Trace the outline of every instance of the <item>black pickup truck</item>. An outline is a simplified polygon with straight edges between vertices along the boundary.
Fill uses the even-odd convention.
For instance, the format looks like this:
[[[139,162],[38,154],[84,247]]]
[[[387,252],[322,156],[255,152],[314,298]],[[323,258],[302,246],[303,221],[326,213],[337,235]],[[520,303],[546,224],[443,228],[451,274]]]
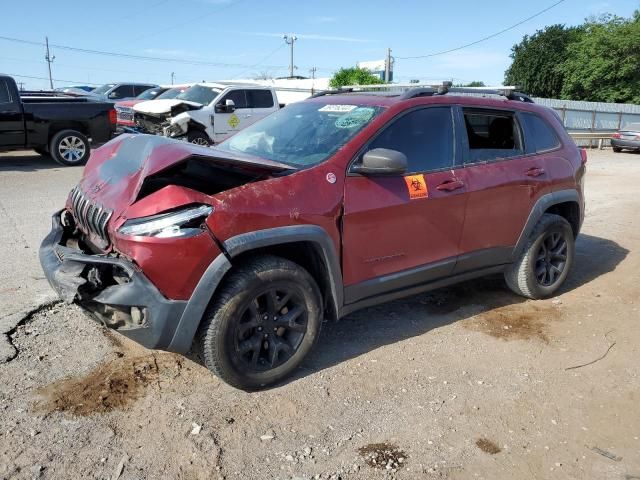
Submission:
[[[81,97],[74,97],[44,92],[19,92],[13,77],[0,74],[0,151],[24,149],[32,149],[41,154],[48,154],[59,163],[65,165],[80,165],[85,163],[90,154],[90,146],[105,143],[114,136],[116,125],[116,113],[112,103],[94,101]]]

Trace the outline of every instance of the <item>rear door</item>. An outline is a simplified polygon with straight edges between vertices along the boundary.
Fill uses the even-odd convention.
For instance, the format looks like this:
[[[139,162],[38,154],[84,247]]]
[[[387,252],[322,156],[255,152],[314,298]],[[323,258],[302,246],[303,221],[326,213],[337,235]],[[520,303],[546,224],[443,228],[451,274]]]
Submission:
[[[0,78],[0,146],[7,147],[13,147],[24,146],[26,142],[22,110],[19,99],[12,91],[7,80]]]
[[[221,112],[216,111],[213,119],[214,123],[214,142],[218,143],[224,140],[250,124],[251,116],[251,110],[248,106],[247,101],[246,89],[237,89],[228,91],[216,104],[224,107],[226,100],[232,100],[235,105],[235,111],[231,113]]]
[[[459,250],[459,243],[464,217],[464,184],[457,178],[453,169],[455,152],[454,127],[451,107],[424,107],[410,111],[395,119],[366,146],[355,161],[359,162],[364,152],[377,148],[387,148],[403,152],[408,158],[409,167],[407,175],[388,177],[363,176],[351,173],[346,177],[343,224],[343,271],[345,286],[345,302],[351,303],[388,292],[427,282],[452,273]]]
[[[247,97],[248,107],[251,108],[251,112],[247,120],[246,126],[250,125],[274,112],[276,109],[273,92],[267,89],[249,89],[247,92]]]
[[[463,128],[464,162],[463,176],[467,189],[467,205],[460,247],[461,253],[454,272],[459,273],[509,262],[513,247],[516,243],[527,219],[533,200],[537,198],[548,184],[544,166],[537,157],[526,151],[523,129],[514,110],[459,108],[458,119]]]

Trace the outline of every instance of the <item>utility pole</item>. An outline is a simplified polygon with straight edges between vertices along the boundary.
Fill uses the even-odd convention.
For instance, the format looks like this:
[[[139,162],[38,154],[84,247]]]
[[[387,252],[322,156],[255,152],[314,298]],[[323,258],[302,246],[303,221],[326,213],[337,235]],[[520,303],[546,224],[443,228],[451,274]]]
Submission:
[[[293,34],[288,34],[290,35],[285,34],[284,36],[283,34],[283,40],[284,38],[286,44],[290,45],[290,78],[294,76],[294,43],[298,40],[297,36]]]
[[[311,74],[312,78],[311,95],[314,95],[315,91],[314,90],[315,76],[317,69],[314,65],[309,71]]]
[[[387,50],[387,55],[385,61],[385,70],[384,79],[387,84],[391,81],[391,71],[392,63],[391,50],[389,47]]]
[[[48,37],[45,37],[46,41],[46,51],[45,60],[46,60],[48,64],[48,68],[50,85],[51,90],[53,90],[53,84],[51,66],[55,58],[55,56],[51,56],[50,52],[49,47]]]
[[[175,72],[171,72],[171,85],[175,84],[174,83]]]

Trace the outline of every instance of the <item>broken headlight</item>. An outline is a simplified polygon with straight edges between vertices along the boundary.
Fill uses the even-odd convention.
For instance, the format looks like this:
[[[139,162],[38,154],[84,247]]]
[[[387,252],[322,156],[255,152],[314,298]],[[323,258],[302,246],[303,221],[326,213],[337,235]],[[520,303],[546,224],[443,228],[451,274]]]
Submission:
[[[175,137],[180,136],[184,133],[182,127],[178,124],[172,124],[164,128],[164,136],[171,137]]]
[[[143,217],[127,220],[118,230],[120,234],[135,236],[146,236],[160,238],[187,237],[196,235],[202,232],[201,226],[203,222],[213,211],[213,207],[206,205],[199,205],[172,212]]]

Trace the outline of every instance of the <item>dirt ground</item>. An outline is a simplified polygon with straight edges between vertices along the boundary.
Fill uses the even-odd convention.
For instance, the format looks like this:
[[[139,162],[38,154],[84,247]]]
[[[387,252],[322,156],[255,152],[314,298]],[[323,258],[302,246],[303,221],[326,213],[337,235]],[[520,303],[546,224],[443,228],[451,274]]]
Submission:
[[[193,479],[382,479],[597,479],[640,480],[640,189],[640,154],[613,154],[610,150],[590,152],[587,186],[587,218],[577,244],[577,258],[567,283],[555,300],[526,301],[509,293],[500,278],[484,279],[364,310],[325,327],[317,349],[288,384],[260,393],[246,393],[227,387],[192,359],[144,349],[88,320],[77,307],[51,302],[23,314],[13,327],[4,329],[17,353],[0,366],[0,478]],[[3,256],[0,277],[25,295],[6,299],[12,312],[0,312],[0,320],[41,295],[17,262],[25,253]],[[0,190],[13,188],[26,198],[36,195],[54,174],[42,169],[18,173],[0,168]],[[45,232],[54,206],[51,202],[38,217]],[[79,171],[65,177],[64,192],[76,182]],[[17,214],[0,194],[2,210]],[[33,256],[38,246],[25,237]]]

